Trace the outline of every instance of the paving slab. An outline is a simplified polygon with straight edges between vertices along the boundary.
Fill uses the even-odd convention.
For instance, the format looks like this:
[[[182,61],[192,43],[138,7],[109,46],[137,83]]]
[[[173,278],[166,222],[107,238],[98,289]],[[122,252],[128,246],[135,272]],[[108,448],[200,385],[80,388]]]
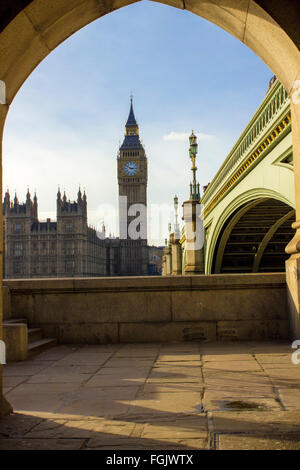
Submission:
[[[79,349],[79,346],[69,345],[61,345],[43,352],[36,356],[32,358],[33,363],[34,362],[39,361],[37,362],[46,361],[56,361],[63,358],[72,353],[73,353]]]
[[[182,393],[190,391],[199,391],[202,395],[204,387],[203,382],[197,381],[195,382],[189,382],[191,383],[183,382],[155,382],[157,383],[150,382],[146,382],[142,389],[143,393]]]
[[[290,344],[278,342],[268,343],[194,343],[105,345],[59,345],[46,352],[22,362],[10,363],[4,366],[3,386],[6,398],[12,403],[15,413],[2,419],[0,423],[0,449],[75,449],[90,450],[103,449],[118,450],[155,449],[160,450],[217,449],[299,449],[300,423],[300,365],[292,365]]]
[[[142,374],[137,375],[131,374],[133,375],[125,377],[113,374],[106,375],[102,374],[103,375],[96,375],[89,379],[86,384],[86,387],[106,387],[104,388],[111,387],[135,387],[143,384],[146,380],[147,374],[142,375]]]
[[[85,364],[95,364],[100,366],[106,362],[111,357],[112,353],[110,352],[89,353],[83,352],[80,350],[68,355],[56,362],[56,366],[74,365]]]
[[[20,437],[24,436],[28,432],[43,421],[43,418],[25,415],[16,411],[15,413],[5,417],[1,418],[0,423],[0,438],[6,437],[7,438],[11,438]]]
[[[6,397],[16,411],[30,413],[33,415],[42,415],[43,413],[54,413],[59,409],[67,402],[71,400],[71,398],[79,384],[69,383],[62,383],[33,384],[23,383],[12,389],[6,396]]]
[[[35,438],[84,438],[84,439],[101,436],[105,431],[106,422],[103,418],[93,419],[83,419],[81,416],[78,420],[62,419],[49,419],[42,422],[32,430],[26,434],[26,437]],[[131,432],[134,425],[134,423],[129,423]],[[121,432],[122,427],[120,425],[118,431]]]
[[[265,436],[249,435],[244,436],[242,435],[233,435],[228,434],[224,435],[220,435],[218,438],[218,449],[221,450],[300,450],[300,436],[288,436],[284,435],[278,436],[269,435]]]
[[[78,450],[82,448],[84,444],[85,440],[75,439],[0,439],[0,450]]]
[[[124,357],[116,357],[114,356],[106,362],[105,367],[109,367],[110,368],[114,367],[119,368],[131,368],[148,367],[152,367],[155,362],[154,358],[145,357],[141,358],[137,358],[133,357],[132,358]]]
[[[146,423],[142,431],[141,437],[156,439],[166,438],[171,439],[202,438],[206,439],[208,435],[207,422],[206,416],[203,413],[203,415],[180,417],[172,419],[158,421]]]
[[[22,383],[23,382],[28,380],[28,376],[8,376],[10,375],[3,377],[3,386],[7,388],[11,388],[16,386]]]
[[[226,361],[224,362],[233,361],[252,361],[254,360],[253,355],[247,354],[249,353],[241,354],[225,354],[219,353],[221,354],[210,354],[212,355],[205,354],[201,357],[204,363],[209,362],[215,362]]]
[[[200,413],[202,410],[201,394],[199,392],[191,391],[169,394],[157,392],[156,394],[150,393],[139,392],[134,404],[130,408],[129,413],[137,414],[137,412],[145,414],[157,414],[158,412],[177,413]]]
[[[27,383],[37,384],[58,383],[56,384],[67,383],[83,383],[88,381],[97,370],[98,370],[99,366],[83,365],[85,366],[51,366],[47,371],[43,371],[31,377],[27,380]]]
[[[159,355],[157,361],[160,362],[180,362],[199,361],[200,359],[200,354],[193,354],[186,352],[181,352],[176,354],[175,352],[172,354],[163,354]]]
[[[296,434],[300,434],[300,412],[290,411],[214,411],[212,413],[213,427],[215,432],[220,433],[228,432],[260,434],[265,434],[272,433],[277,435],[287,433]]]
[[[223,372],[240,371],[244,372],[251,371],[261,371],[261,366],[253,359],[251,360],[246,360],[240,361],[236,360],[226,361],[225,360],[221,361],[210,361],[204,363],[204,370],[215,370]]]
[[[64,403],[55,411],[58,413],[70,416],[74,416],[78,415],[82,416],[91,417],[110,416],[123,415],[127,413],[136,396],[139,387],[116,387],[110,388],[84,387],[76,389],[71,395],[66,396]]]
[[[96,376],[102,376],[113,375],[122,378],[138,378],[141,376],[147,376],[149,373],[152,367],[153,366],[147,366],[131,368],[133,367],[122,367],[124,368],[118,367],[102,367],[96,374]]]
[[[3,377],[11,377],[30,376],[34,375],[47,368],[55,362],[46,361],[42,362],[32,361],[26,360],[28,361],[14,363],[10,363],[4,366],[3,367]]]

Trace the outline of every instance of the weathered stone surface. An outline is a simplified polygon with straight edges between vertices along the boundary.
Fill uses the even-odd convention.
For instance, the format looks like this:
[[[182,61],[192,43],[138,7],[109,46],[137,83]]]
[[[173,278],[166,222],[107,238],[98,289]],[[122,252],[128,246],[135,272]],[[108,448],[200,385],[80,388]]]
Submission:
[[[226,393],[209,389],[206,389],[204,394],[203,401],[204,409],[207,411],[216,411],[233,410],[238,411],[242,409],[244,411],[259,411],[276,410],[280,411],[282,408],[281,404],[275,399],[273,390],[269,396],[265,393],[258,394],[260,392],[254,391],[249,393],[247,390],[231,390]]]
[[[217,326],[218,335],[217,339],[221,341],[231,340],[248,341],[256,341],[285,339],[289,337],[289,327],[288,320],[276,319],[265,320],[263,316],[258,320],[230,321],[226,320],[224,315],[222,320],[218,321]]]
[[[84,440],[76,439],[0,439],[0,450],[77,450],[81,448],[84,444]]]
[[[141,437],[155,439],[171,439],[202,438],[207,438],[207,420],[205,415],[198,415],[196,416],[190,416],[158,421],[145,424]]]
[[[204,383],[198,382],[189,382],[188,383],[184,382],[148,382],[143,386],[142,391],[145,393],[181,393],[193,391],[197,391],[202,394]]]
[[[23,315],[33,324],[43,329],[45,336],[56,337],[59,343],[103,344],[112,343],[161,342],[214,341],[218,339],[226,341],[239,339],[245,341],[253,340],[284,339],[288,337],[288,321],[286,308],[285,287],[285,279],[281,274],[235,276],[218,275],[212,277],[206,276],[167,277],[123,278],[75,279],[19,280],[5,281],[5,285],[11,289],[12,314],[16,316]]]
[[[7,397],[15,410],[32,415],[39,416],[48,412],[53,413],[60,409],[64,405],[66,400],[69,400],[69,396],[76,391],[79,384],[69,383],[59,384],[55,383],[39,384],[31,384],[23,383],[13,389],[12,391],[8,392]]]
[[[42,418],[25,415],[16,411],[15,413],[9,416],[3,417],[0,421],[0,438],[9,438],[22,437],[28,432],[44,420]]]
[[[31,376],[38,373],[51,365],[54,362],[48,362],[28,361],[26,362],[21,362],[11,363],[4,366],[3,371],[3,377],[12,377]]]
[[[26,434],[26,437],[31,438],[45,438],[49,439],[58,438],[88,438],[95,437],[103,433],[105,425],[105,421],[101,418],[97,419],[82,419],[72,420],[60,419],[46,420],[37,425],[34,429]]]
[[[154,363],[154,359],[150,358],[139,358],[115,357],[115,356],[111,358],[103,365],[103,371],[104,373],[104,369],[120,368],[124,368],[126,369],[130,367],[133,368],[140,368],[142,367],[147,368],[151,368]]]
[[[70,354],[56,362],[56,366],[79,365],[79,364],[86,365],[96,365],[99,367],[108,361],[112,353],[101,353],[103,352],[95,353],[82,353],[80,350],[71,354]]]
[[[178,353],[168,354],[160,354],[157,360],[159,362],[182,362],[199,361],[200,357],[200,354],[192,354],[188,352],[184,353],[180,351],[178,355]]]
[[[172,450],[205,449],[219,443],[221,448],[286,448],[297,449],[300,432],[300,389],[297,374],[291,377],[291,370],[299,370],[288,367],[274,368],[277,359],[286,360],[287,344],[215,344],[175,343],[167,345],[137,345],[135,355],[135,344],[115,345],[104,350],[102,345],[65,347],[57,346],[50,351],[51,355],[47,360],[38,360],[40,356],[18,363],[9,364],[5,367],[7,383],[13,386],[8,388],[7,396],[17,413],[0,420],[0,435],[1,449],[105,449],[115,450],[144,449]],[[262,354],[264,361],[260,370],[252,370],[252,365],[257,363],[249,350]],[[200,360],[199,347],[209,359],[205,361]],[[216,436],[216,440],[208,439],[208,429]],[[236,436],[236,440],[227,440],[226,436]],[[269,375],[273,369],[275,374],[271,381]]]
[[[44,361],[56,361],[65,357],[69,354],[70,354],[78,350],[79,348],[78,346],[72,345],[67,346],[65,345],[61,345],[41,353],[37,356],[32,358],[33,361],[41,362]],[[99,348],[97,352],[101,352],[99,350]]]
[[[14,323],[10,324],[3,324],[3,339],[6,345],[6,361],[22,361],[26,359],[28,351],[28,337],[27,324],[23,323]]]
[[[27,383],[37,384],[54,383],[80,383],[87,382],[92,376],[99,368],[99,365],[70,365],[72,366],[66,365],[68,366],[52,366],[41,372],[31,377],[27,381]]]
[[[300,412],[282,411],[233,411],[229,412],[225,411],[217,411],[212,413],[213,421],[214,431],[218,433],[227,432],[264,434],[273,433],[277,435],[280,434],[291,433],[300,434]]]
[[[269,435],[265,436],[249,435],[241,435],[228,434],[224,435],[221,435],[218,437],[219,441],[218,449],[221,450],[300,450],[300,436],[293,436],[283,435],[279,436]]]
[[[219,362],[217,361],[215,362],[211,361],[204,364],[204,369],[207,371],[213,370],[224,371],[229,371],[227,372],[234,371],[244,372],[255,371],[261,371],[261,367],[259,365],[255,360],[249,361],[237,361],[239,360],[231,361],[226,361],[224,360]]]
[[[129,374],[125,377],[122,375],[113,374],[109,374],[105,375],[106,374],[97,375],[91,378],[86,384],[87,387],[135,387],[144,383],[148,374],[142,374],[136,373],[138,374]]]
[[[287,387],[279,389],[279,394],[284,405],[288,410],[295,410],[300,411],[300,386],[295,387],[291,386],[290,388]]]
[[[169,322],[163,323],[159,322],[155,323],[124,323],[120,324],[120,342],[136,342],[138,338],[142,342],[170,342],[194,340],[209,341],[216,341],[216,323],[207,321],[205,322]]]
[[[129,408],[136,396],[139,387],[121,387],[105,388],[87,387],[85,388],[79,388],[66,398],[57,411],[60,413],[71,416],[89,416],[93,417],[110,416],[126,414]]]
[[[117,343],[119,342],[118,327],[118,323],[76,323],[62,324],[58,323],[54,325],[55,329],[55,335],[59,343],[64,344],[98,344]],[[43,328],[43,324],[40,322],[36,325]],[[49,334],[49,328],[47,331],[47,324],[44,331]]]
[[[4,376],[3,382],[4,386],[8,388],[14,387],[20,384],[26,380],[27,380],[27,376],[20,376],[22,377],[14,376],[6,376],[5,378]]]
[[[193,392],[177,393],[173,393],[169,395],[163,393],[151,394],[140,392],[130,409],[128,413],[137,414],[135,413],[144,414],[157,414],[157,412],[178,413],[199,413],[202,411],[201,394],[198,392]]]

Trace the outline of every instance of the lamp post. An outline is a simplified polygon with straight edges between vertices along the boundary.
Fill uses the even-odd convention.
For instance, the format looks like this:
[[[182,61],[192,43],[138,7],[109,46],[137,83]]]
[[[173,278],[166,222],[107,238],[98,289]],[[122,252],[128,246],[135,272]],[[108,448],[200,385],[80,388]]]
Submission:
[[[189,155],[191,159],[192,163],[192,167],[191,169],[193,173],[193,183],[190,184],[190,199],[193,200],[200,200],[200,194],[199,183],[197,183],[196,178],[196,173],[197,169],[196,164],[196,158],[198,151],[197,137],[195,135],[193,131],[192,132],[189,138],[190,147],[189,148]]]
[[[174,237],[175,239],[179,239],[180,238],[180,234],[178,220],[178,199],[177,195],[175,195],[174,200],[174,206],[175,216],[174,233]]]
[[[189,155],[192,162],[191,170],[193,174],[192,183],[190,183],[190,196],[189,200],[184,202],[183,205],[184,235],[185,235],[183,247],[184,255],[183,259],[184,259],[183,273],[186,275],[204,274],[204,249],[202,241],[203,235],[203,230],[201,230],[200,209],[200,192],[199,183],[197,183],[196,174],[197,170],[196,163],[196,158],[198,150],[197,138],[193,131],[192,132],[189,138]]]

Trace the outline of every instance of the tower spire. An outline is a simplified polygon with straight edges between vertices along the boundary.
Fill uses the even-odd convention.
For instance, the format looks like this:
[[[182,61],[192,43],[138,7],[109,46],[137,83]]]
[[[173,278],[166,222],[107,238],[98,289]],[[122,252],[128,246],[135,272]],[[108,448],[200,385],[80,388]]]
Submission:
[[[134,114],[133,107],[133,96],[131,93],[130,98],[130,110],[128,118],[126,124],[126,128],[131,127],[138,127],[138,125]]]

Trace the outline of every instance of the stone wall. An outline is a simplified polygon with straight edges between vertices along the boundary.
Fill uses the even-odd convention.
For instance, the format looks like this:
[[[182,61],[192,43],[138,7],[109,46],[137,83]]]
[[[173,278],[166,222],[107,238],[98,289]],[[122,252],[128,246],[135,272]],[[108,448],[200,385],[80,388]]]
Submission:
[[[5,280],[4,285],[9,287],[11,295],[11,317],[27,318],[31,326],[41,327],[47,337],[56,337],[59,343],[87,343],[150,342],[240,340],[245,341],[287,339],[289,335],[285,274],[238,274],[234,275],[187,276],[181,277],[151,277],[27,280]]]

